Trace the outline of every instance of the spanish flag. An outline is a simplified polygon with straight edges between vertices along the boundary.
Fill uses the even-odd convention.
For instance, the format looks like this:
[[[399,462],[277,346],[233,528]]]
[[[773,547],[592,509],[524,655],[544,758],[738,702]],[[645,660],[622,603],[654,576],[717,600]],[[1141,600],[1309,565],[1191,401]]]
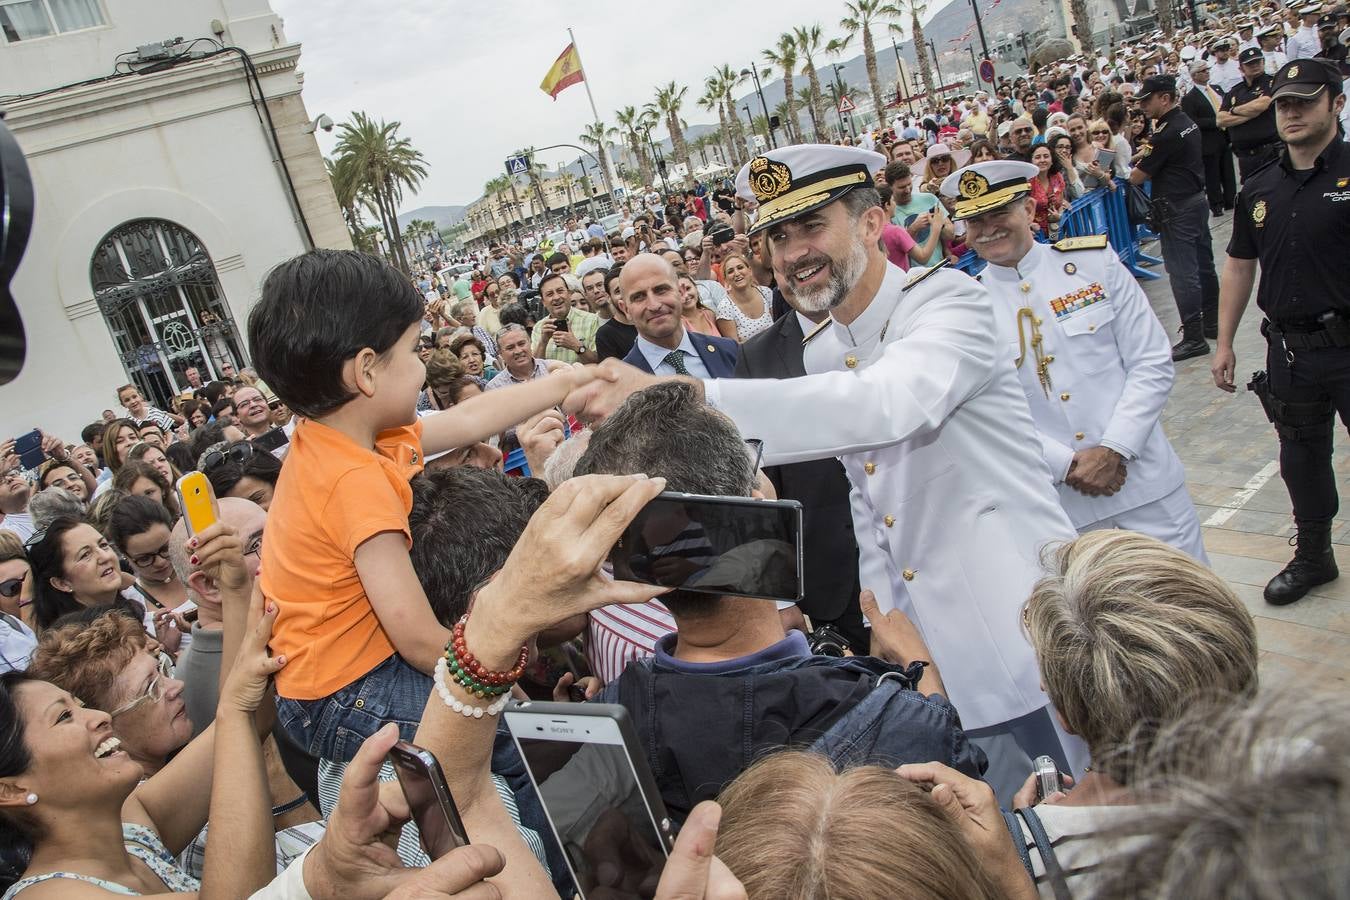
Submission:
[[[553,64],[540,85],[541,89],[556,101],[557,94],[566,88],[584,80],[584,75],[574,43],[569,43]]]

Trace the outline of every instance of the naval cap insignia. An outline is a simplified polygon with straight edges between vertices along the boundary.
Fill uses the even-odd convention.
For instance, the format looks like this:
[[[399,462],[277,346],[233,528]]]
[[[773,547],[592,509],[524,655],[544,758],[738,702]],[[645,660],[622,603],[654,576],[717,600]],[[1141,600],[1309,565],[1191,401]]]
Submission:
[[[958,187],[962,198],[973,199],[983,196],[989,189],[989,180],[977,171],[967,170],[960,178]]]
[[[762,203],[774,199],[790,189],[792,181],[792,175],[788,165],[764,156],[759,156],[752,160],[749,167],[749,178],[750,186],[758,201]]]

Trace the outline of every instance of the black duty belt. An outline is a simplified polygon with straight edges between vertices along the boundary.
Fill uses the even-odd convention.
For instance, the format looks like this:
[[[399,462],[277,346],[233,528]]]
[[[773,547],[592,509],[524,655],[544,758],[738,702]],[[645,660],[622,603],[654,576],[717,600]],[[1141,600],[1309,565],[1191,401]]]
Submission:
[[[1335,311],[1328,311],[1315,319],[1302,322],[1278,324],[1267,319],[1262,322],[1261,331],[1269,341],[1277,342],[1287,351],[1350,347],[1350,319]]]

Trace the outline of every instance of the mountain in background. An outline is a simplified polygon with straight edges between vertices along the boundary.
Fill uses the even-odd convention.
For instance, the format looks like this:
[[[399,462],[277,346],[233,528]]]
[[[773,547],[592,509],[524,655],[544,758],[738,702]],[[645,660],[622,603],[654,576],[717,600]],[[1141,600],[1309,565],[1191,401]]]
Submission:
[[[400,229],[406,227],[411,220],[418,219],[431,220],[439,230],[444,230],[454,226],[464,219],[468,207],[457,205],[447,205],[445,206],[424,206],[399,215],[397,219]]]

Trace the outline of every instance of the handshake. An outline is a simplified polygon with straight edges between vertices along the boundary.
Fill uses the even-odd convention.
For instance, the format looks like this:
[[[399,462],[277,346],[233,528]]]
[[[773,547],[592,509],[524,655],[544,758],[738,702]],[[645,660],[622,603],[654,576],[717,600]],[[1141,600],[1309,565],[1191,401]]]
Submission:
[[[672,378],[648,374],[615,358],[610,358],[595,366],[575,365],[558,371],[556,375],[571,379],[571,387],[562,405],[564,412],[588,423],[599,422],[609,416],[633,393]],[[686,378],[699,386],[700,397],[702,393],[701,382]]]

